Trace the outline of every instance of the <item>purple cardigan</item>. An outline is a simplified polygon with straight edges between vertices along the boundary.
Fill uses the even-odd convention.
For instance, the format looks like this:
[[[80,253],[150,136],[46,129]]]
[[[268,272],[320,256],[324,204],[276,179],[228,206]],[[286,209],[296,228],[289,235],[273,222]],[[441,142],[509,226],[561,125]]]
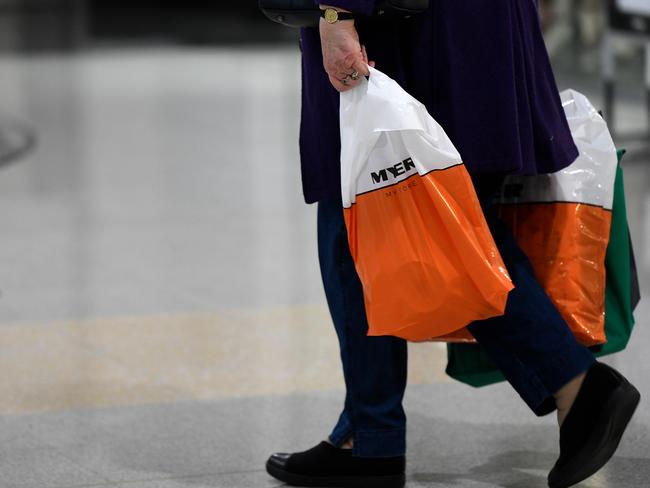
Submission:
[[[566,121],[544,43],[534,0],[432,0],[428,11],[410,19],[383,21],[366,16],[355,22],[361,41],[366,46],[371,60],[375,60],[378,68],[394,79],[423,104],[446,131],[458,149],[470,173],[501,173],[534,174],[558,171],[575,160],[578,154]],[[340,199],[340,143],[338,113],[339,95],[330,84],[323,68],[318,28],[306,28],[301,30],[302,66],[302,103],[300,137],[300,148],[303,190],[306,203],[335,198]],[[328,0],[326,4],[369,16],[375,7],[372,0]]]

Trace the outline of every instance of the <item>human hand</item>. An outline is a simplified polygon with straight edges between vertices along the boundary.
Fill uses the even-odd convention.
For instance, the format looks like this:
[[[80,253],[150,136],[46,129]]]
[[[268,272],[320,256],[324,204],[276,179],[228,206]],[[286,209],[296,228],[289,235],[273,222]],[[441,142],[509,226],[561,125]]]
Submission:
[[[369,76],[368,65],[374,67],[374,62],[368,60],[365,46],[360,46],[359,37],[353,20],[343,20],[330,24],[321,18],[320,23],[320,33],[324,67],[333,86],[340,92],[346,91],[361,83],[360,76]],[[321,9],[327,6],[321,5]]]

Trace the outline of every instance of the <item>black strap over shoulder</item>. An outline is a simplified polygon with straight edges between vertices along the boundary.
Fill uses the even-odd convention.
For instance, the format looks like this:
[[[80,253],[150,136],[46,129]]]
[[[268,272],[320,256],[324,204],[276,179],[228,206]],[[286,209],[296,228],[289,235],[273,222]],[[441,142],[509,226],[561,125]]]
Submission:
[[[313,0],[259,0],[259,8],[269,19],[277,23],[292,27],[314,27],[318,25],[320,17],[320,9]],[[393,16],[405,18],[421,13],[428,9],[430,0],[381,0],[376,3],[374,16],[387,17]]]

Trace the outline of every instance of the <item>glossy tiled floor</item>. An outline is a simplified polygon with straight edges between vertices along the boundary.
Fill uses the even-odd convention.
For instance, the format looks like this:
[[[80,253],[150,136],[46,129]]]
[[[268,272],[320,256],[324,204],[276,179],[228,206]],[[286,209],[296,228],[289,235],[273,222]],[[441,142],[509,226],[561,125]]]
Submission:
[[[262,468],[270,451],[307,448],[325,436],[342,404],[342,382],[334,334],[323,302],[315,250],[315,208],[302,204],[296,147],[299,83],[298,50],[157,50],[103,51],[64,57],[0,58],[0,124],[5,116],[32,125],[38,136],[38,148],[26,158],[0,170],[0,487],[66,488],[87,487],[278,487]],[[411,347],[410,384],[406,401],[409,418],[409,487],[542,487],[557,450],[553,418],[535,419],[506,385],[474,390],[444,377],[444,348],[428,343]],[[650,410],[643,404],[612,463],[584,487],[646,487],[650,478]],[[644,292],[650,293],[650,156],[631,142],[633,150],[625,166],[631,223]],[[629,350],[610,359],[649,396],[650,362],[645,351],[650,347],[650,309],[644,300],[637,311],[637,331]],[[639,129],[645,122],[639,101],[624,100],[619,112],[622,129]]]

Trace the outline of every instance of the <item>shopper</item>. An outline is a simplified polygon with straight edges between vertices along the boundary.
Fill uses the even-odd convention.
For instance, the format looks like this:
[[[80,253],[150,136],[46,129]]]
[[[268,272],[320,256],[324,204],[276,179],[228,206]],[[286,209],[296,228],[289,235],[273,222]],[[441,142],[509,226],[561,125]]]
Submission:
[[[544,415],[556,410],[560,429],[560,456],[548,479],[551,487],[571,486],[594,473],[611,458],[639,401],[639,393],[624,377],[608,366],[597,362],[587,348],[579,344],[536,278],[525,255],[491,208],[491,198],[505,175],[551,173],[570,165],[578,154],[571,137],[543,41],[535,0],[432,0],[428,11],[410,18],[381,20],[372,16],[375,6],[373,0],[331,0],[320,8],[328,11],[319,28],[306,28],[301,31],[303,70],[302,115],[300,141],[304,196],[308,203],[318,202],[318,241],[321,272],[327,299],[340,344],[346,390],[344,408],[328,439],[310,450],[292,454],[274,454],[266,464],[270,475],[296,486],[395,487],[404,486],[406,417],[402,405],[407,373],[407,344],[396,337],[368,337],[362,289],[349,251],[340,195],[340,146],[338,118],[339,92],[354,89],[368,73],[367,64],[376,65],[425,105],[457,147],[475,184],[487,221],[516,289],[509,294],[505,315],[470,324],[469,328],[535,415]]]

